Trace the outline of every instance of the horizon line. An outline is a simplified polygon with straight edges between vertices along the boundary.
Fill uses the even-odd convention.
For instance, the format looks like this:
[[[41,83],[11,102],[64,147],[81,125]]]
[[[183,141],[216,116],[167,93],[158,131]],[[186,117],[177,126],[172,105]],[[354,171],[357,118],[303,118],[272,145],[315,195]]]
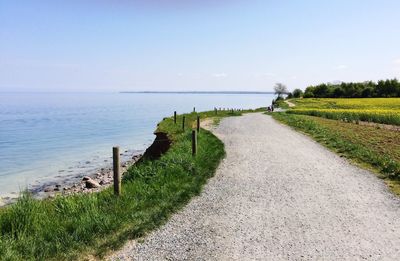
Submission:
[[[120,91],[120,93],[139,93],[158,94],[156,93],[163,94],[161,93],[170,94],[275,94],[275,92],[271,91]]]

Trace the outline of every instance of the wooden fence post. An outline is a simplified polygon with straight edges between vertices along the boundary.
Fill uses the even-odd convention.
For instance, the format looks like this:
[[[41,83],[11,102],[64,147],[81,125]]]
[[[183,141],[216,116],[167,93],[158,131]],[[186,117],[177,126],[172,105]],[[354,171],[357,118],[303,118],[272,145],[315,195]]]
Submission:
[[[195,156],[197,152],[197,135],[196,130],[192,130],[192,155]]]
[[[197,132],[201,131],[200,130],[200,116],[197,116]]]
[[[184,132],[185,128],[185,116],[183,116],[182,121],[182,129]]]
[[[177,113],[178,112],[174,111],[174,122],[176,125],[177,117]]]
[[[113,147],[113,172],[114,190],[114,194],[118,196],[121,194],[121,185],[120,166],[120,160],[119,147]]]

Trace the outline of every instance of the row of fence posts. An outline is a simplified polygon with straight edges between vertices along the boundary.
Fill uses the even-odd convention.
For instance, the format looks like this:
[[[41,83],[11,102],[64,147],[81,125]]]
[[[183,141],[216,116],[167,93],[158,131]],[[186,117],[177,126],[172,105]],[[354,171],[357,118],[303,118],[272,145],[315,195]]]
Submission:
[[[214,108],[214,112],[216,116],[218,113],[218,111],[230,111],[230,113],[239,112],[243,111],[243,109],[234,109],[230,108],[232,109],[226,108],[222,108],[220,107],[219,109],[215,107]]]
[[[114,194],[120,196],[121,194],[121,184],[120,161],[120,151],[118,146],[114,147],[113,148],[113,172]],[[192,154],[194,157],[197,153],[197,135],[200,131],[200,117],[201,116],[197,115],[197,120],[196,129],[192,131],[192,136],[191,134],[192,142]],[[218,115],[218,111],[225,111],[227,110],[231,112],[233,115],[234,111],[242,111],[242,109],[231,109],[219,108],[219,110],[215,107],[214,110],[215,115]],[[185,131],[185,123],[186,117],[182,115],[182,131]],[[177,124],[177,113],[178,112],[174,111],[174,124]],[[196,112],[196,108],[194,107],[192,112]]]
[[[192,130],[192,154],[194,157],[197,153],[197,134],[200,130],[200,117],[201,116],[197,115],[197,120],[196,129],[194,130]],[[182,116],[182,130],[184,133],[185,129],[186,117],[184,116]],[[174,111],[174,124],[177,124],[177,113],[178,112]],[[195,107],[193,108],[193,112],[196,112]]]

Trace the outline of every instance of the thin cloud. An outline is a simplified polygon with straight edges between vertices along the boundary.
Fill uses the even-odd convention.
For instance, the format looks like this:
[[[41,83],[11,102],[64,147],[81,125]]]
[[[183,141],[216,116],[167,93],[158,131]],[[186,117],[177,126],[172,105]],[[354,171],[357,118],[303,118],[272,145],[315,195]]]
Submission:
[[[333,68],[336,70],[343,70],[348,69],[348,66],[346,65],[338,65]]]
[[[212,76],[216,78],[226,78],[228,75],[225,73],[214,73]]]

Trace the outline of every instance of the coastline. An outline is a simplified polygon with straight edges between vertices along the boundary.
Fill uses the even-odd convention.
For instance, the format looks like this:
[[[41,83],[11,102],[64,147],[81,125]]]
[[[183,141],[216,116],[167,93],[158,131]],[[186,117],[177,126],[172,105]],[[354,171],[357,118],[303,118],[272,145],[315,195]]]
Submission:
[[[151,146],[145,151],[137,164],[124,175],[123,192],[118,198],[111,194],[110,188],[94,193],[81,193],[77,196],[60,196],[47,200],[36,200],[28,196],[23,196],[17,203],[1,209],[0,225],[4,228],[15,226],[16,230],[5,230],[4,235],[5,240],[0,240],[0,247],[6,254],[5,258],[24,259],[79,259],[83,256],[101,258],[118,246],[122,246],[128,239],[137,238],[148,233],[163,224],[172,214],[179,210],[194,196],[198,195],[208,179],[214,175],[219,164],[225,156],[224,144],[215,135],[204,129],[197,133],[200,148],[194,157],[191,141],[192,132],[198,118],[205,119],[218,116],[213,120],[214,124],[219,118],[239,116],[245,111],[234,110],[224,111],[208,111],[178,115],[176,124],[173,117],[166,117],[158,124],[155,132],[156,136]],[[158,153],[163,153],[161,157],[157,158]],[[184,116],[186,120],[182,121]]]
[[[113,169],[109,166],[100,166],[93,170],[65,176],[57,176],[53,178],[49,178],[32,185],[25,190],[33,196],[33,198],[41,200],[48,198],[53,198],[60,195],[65,196],[82,193],[89,193],[98,192],[109,187],[113,184]],[[120,166],[122,175],[124,175],[127,169],[140,160],[145,150],[125,150],[121,155],[123,159]],[[0,197],[0,208],[15,203],[23,192],[14,191],[7,195]],[[94,187],[88,187],[86,183],[87,178],[99,185]]]

